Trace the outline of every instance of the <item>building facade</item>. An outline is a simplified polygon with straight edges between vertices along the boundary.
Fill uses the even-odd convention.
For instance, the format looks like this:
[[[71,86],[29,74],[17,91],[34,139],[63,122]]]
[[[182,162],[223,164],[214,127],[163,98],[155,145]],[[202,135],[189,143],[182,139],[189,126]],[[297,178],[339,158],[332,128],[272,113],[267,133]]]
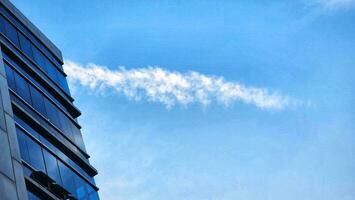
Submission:
[[[89,163],[89,156],[86,152],[77,118],[82,114],[73,104],[74,100],[71,96],[63,69],[63,60],[60,50],[53,44],[17,9],[7,0],[0,0],[0,142],[0,200],[36,200],[40,199],[51,200],[71,199],[86,200],[98,200],[98,190],[93,178],[97,173],[96,169]]]

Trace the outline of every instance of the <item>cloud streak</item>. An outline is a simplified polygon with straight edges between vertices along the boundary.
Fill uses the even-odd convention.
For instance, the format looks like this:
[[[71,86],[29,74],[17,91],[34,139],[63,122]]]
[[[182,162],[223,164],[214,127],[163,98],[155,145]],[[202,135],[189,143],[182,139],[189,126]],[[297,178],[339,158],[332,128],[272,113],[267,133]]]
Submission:
[[[106,67],[93,64],[89,64],[85,66],[66,59],[64,66],[65,71],[68,75],[68,80],[73,84],[77,83],[88,88],[102,92],[108,89],[124,95],[130,99],[139,100],[145,100],[164,104],[168,109],[175,105],[179,105],[200,104],[204,106],[214,103],[225,105],[229,105],[235,102],[241,102],[254,105],[259,108],[264,109],[273,109],[278,110],[294,104],[294,100],[275,92],[271,92],[264,88],[248,87],[236,82],[228,82],[222,77],[210,76],[195,72],[180,73],[180,72],[166,70],[159,67],[151,67],[132,69],[119,68],[115,70],[111,70]]]

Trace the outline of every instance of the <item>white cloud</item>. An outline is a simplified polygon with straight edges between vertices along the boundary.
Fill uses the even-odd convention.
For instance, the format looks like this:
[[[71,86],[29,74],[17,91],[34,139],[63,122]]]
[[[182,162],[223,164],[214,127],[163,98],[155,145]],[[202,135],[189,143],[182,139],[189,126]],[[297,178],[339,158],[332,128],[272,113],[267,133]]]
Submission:
[[[152,102],[156,102],[164,104],[168,108],[178,104],[182,105],[186,105],[194,103],[198,103],[205,106],[213,102],[225,105],[238,101],[254,105],[263,109],[282,109],[295,103],[295,101],[287,97],[274,92],[270,92],[264,88],[248,87],[235,82],[228,82],[222,77],[210,76],[195,72],[181,73],[173,71],[169,71],[158,67],[151,67],[132,69],[128,70],[124,68],[120,68],[116,70],[111,70],[106,67],[93,64],[88,64],[86,67],[72,61],[66,60],[64,68],[71,83],[79,83],[94,90],[103,91],[106,89],[111,89],[132,99],[137,100],[145,99]]]

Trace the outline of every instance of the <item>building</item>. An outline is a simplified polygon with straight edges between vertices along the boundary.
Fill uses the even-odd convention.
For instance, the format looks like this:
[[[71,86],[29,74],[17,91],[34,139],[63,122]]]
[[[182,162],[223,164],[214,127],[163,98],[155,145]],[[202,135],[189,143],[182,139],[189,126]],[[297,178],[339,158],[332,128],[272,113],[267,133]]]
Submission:
[[[62,68],[63,62],[61,51],[53,44],[17,9],[7,0],[0,0],[0,94],[0,200],[27,200],[38,199],[53,200],[66,199],[95,200],[99,199],[97,192],[98,190],[93,178],[97,173],[96,169],[89,163],[89,156],[86,152],[77,118],[82,114],[73,104],[74,100],[71,96],[66,79],[66,75]]]

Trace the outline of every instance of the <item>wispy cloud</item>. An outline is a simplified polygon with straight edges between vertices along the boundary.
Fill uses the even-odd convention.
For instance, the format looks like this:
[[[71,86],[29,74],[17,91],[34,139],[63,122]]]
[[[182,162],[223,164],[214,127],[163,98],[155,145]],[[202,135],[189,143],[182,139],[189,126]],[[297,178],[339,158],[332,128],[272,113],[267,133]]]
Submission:
[[[186,105],[196,103],[203,105],[208,105],[214,102],[224,105],[229,105],[236,101],[252,104],[263,109],[282,109],[296,102],[290,98],[268,90],[263,88],[249,87],[236,82],[228,82],[223,77],[211,76],[192,71],[185,73],[170,71],[157,67],[151,67],[132,69],[128,70],[122,67],[115,70],[111,70],[106,67],[93,64],[89,64],[86,66],[81,65],[72,61],[66,60],[64,68],[71,83],[79,83],[94,90],[103,91],[107,89],[111,89],[132,99],[137,100],[146,100],[161,103],[169,108],[175,105]]]

